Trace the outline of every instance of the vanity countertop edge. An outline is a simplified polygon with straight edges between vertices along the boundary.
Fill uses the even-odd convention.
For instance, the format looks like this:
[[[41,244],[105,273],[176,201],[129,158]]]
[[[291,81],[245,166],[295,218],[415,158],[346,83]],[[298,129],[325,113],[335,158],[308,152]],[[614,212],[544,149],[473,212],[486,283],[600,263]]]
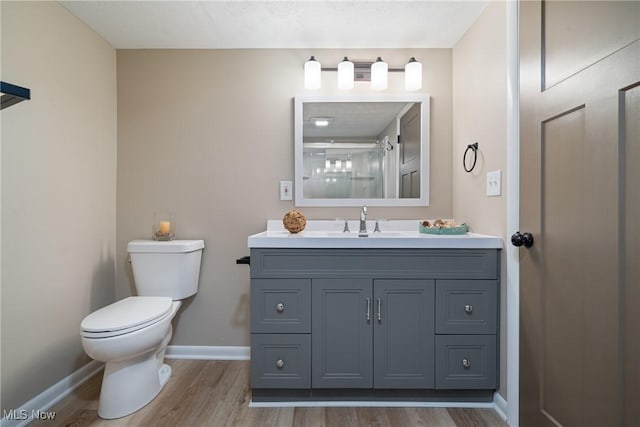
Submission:
[[[359,237],[356,232],[343,233],[344,220],[338,221],[326,220],[310,220],[302,232],[293,234],[285,230],[281,220],[268,220],[266,231],[248,236],[248,248],[386,248],[390,249],[399,248],[452,249],[503,249],[503,241],[501,237],[474,233],[467,233],[463,235],[437,235],[418,233],[418,220],[392,220],[380,222],[381,233],[373,232],[376,220],[367,220],[368,230],[367,237]],[[349,230],[358,230],[357,221],[348,220]]]

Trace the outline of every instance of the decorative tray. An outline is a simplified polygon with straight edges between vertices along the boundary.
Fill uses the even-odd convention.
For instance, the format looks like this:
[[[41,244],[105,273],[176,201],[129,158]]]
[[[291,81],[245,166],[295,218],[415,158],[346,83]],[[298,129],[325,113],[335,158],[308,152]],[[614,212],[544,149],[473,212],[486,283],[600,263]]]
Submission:
[[[418,225],[419,233],[429,234],[444,235],[462,235],[468,233],[468,227],[466,223],[461,224],[457,224],[446,221],[436,220],[433,224],[428,221],[421,221]]]

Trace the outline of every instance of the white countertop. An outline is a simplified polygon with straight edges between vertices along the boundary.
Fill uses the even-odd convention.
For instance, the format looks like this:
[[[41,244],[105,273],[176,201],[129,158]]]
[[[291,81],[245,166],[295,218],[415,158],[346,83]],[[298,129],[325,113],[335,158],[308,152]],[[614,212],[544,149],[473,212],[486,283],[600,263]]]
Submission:
[[[359,228],[359,221],[349,221],[350,233],[343,233],[344,221],[309,220],[303,232],[295,234],[290,233],[284,228],[281,220],[268,220],[266,231],[248,237],[248,248],[423,248],[446,249],[503,249],[503,242],[500,237],[473,233],[467,233],[463,235],[437,235],[418,233],[418,220],[392,220],[379,222],[381,232],[373,232],[375,221],[367,221],[367,237],[360,237],[357,232]]]

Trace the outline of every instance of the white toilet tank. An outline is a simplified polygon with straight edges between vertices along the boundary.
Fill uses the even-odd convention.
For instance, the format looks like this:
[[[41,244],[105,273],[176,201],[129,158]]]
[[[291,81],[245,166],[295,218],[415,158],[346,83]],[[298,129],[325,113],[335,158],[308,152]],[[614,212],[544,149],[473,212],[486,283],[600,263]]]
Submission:
[[[127,248],[131,261],[136,289],[139,296],[167,296],[175,300],[182,300],[195,294],[198,288],[201,257],[204,246],[204,240],[176,240],[168,241],[136,240],[130,242]]]

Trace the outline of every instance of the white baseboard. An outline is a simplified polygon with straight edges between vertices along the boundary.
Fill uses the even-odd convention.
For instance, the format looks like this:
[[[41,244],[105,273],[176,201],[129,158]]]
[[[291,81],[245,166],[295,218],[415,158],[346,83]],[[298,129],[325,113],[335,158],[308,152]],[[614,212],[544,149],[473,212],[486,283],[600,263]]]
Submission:
[[[64,398],[103,368],[104,364],[96,361],[92,361],[61,380],[18,408],[16,409],[8,408],[4,408],[1,421],[0,426],[5,427],[21,427],[25,426],[37,418],[46,419],[56,415],[46,411]]]
[[[170,345],[166,349],[165,357],[171,359],[211,360],[250,360],[250,346],[192,346]]]
[[[493,407],[494,409],[503,420],[507,421],[507,417],[506,415],[508,411],[507,408],[508,407],[507,402],[497,391],[495,394],[494,392],[494,403]]]

